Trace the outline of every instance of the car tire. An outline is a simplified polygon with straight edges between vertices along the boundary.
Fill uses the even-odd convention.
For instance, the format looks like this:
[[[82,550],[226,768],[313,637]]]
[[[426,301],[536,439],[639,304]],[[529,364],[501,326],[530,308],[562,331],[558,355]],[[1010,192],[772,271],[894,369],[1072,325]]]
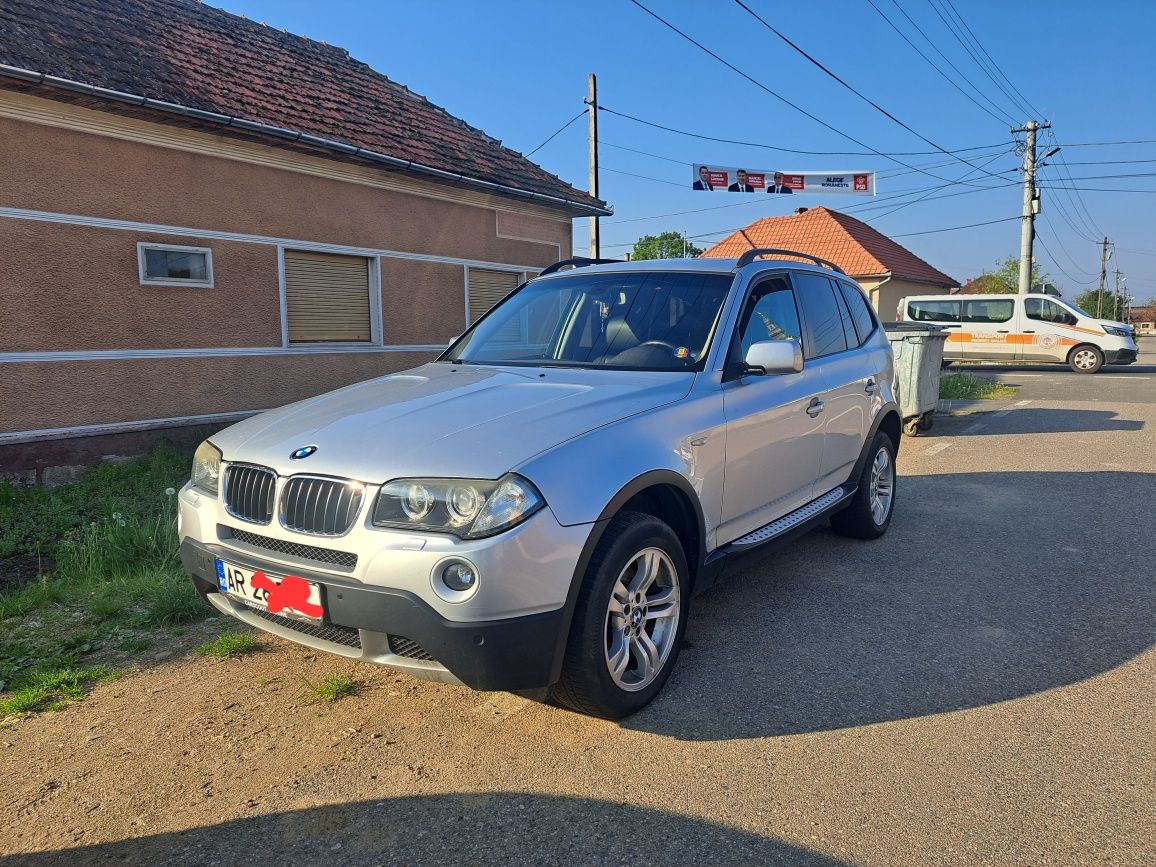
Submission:
[[[1104,355],[1098,347],[1090,344],[1083,344],[1075,347],[1068,356],[1068,363],[1072,370],[1078,373],[1097,373],[1104,364]]]
[[[858,488],[848,507],[834,514],[831,520],[832,527],[836,533],[848,537],[868,540],[880,537],[887,531],[893,514],[896,489],[895,445],[886,433],[878,431],[872,442],[858,480]]]
[[[661,691],[675,664],[685,628],[690,587],[686,558],[677,536],[667,524],[649,515],[627,511],[614,517],[600,539],[587,568],[577,600],[559,682],[551,690],[552,701],[576,712],[615,721],[641,710]]]

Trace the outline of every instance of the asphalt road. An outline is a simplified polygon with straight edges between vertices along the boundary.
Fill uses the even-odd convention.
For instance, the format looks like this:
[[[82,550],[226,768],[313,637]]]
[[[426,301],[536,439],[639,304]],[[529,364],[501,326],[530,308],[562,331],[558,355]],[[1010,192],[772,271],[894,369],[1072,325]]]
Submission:
[[[1156,647],[1156,539],[1151,518],[1156,495],[1156,409],[1149,379],[1128,379],[1118,400],[1102,398],[1103,378],[1049,372],[1028,396],[997,411],[942,419],[928,436],[903,441],[896,515],[888,536],[873,543],[848,541],[822,529],[777,552],[752,555],[723,584],[696,602],[679,666],[654,705],[621,725],[593,720],[511,696],[422,683],[272,642],[264,653],[220,664],[197,658],[171,662],[102,688],[80,705],[1,732],[0,773],[6,788],[0,850],[10,864],[487,863],[532,864],[1156,864]],[[264,684],[325,676],[340,669],[363,679],[364,691],[327,709],[309,706]]]

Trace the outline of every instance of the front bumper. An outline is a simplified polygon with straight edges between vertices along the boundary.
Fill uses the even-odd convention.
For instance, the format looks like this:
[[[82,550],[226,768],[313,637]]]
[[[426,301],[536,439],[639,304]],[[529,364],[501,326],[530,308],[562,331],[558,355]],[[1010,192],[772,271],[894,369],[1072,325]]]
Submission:
[[[1120,350],[1108,350],[1104,352],[1104,363],[1111,365],[1127,365],[1137,362],[1138,350],[1134,349],[1122,349]]]
[[[553,611],[487,621],[458,622],[446,619],[416,595],[405,590],[374,586],[294,567],[291,573],[322,585],[324,623],[298,621],[250,608],[218,591],[216,562],[218,558],[246,568],[284,575],[286,567],[220,546],[185,538],[181,544],[181,561],[197,587],[217,609],[256,627],[308,646],[356,659],[382,664],[428,679],[460,683],[478,690],[528,690],[548,686],[558,678],[567,622],[565,606]]]

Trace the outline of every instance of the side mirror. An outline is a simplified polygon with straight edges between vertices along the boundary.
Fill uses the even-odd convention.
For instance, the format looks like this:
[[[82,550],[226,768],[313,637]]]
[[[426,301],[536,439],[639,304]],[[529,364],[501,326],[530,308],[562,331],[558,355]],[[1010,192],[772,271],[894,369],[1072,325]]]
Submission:
[[[796,339],[758,341],[748,348],[744,360],[746,374],[763,375],[793,373],[802,372],[804,365],[803,352],[800,344]]]

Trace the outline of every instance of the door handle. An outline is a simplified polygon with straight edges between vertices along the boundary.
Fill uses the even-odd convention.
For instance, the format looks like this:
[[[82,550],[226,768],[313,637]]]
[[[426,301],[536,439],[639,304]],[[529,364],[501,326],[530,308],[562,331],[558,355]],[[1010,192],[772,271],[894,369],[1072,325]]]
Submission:
[[[1005,334],[1009,333],[1009,330],[1004,329],[1006,330],[997,330],[997,332],[995,333]]]
[[[874,379],[868,379],[865,385],[864,390],[867,395],[873,395],[878,389],[878,385]]]
[[[806,409],[806,413],[813,418],[817,417],[823,410],[825,405],[819,398],[814,398]]]
[[[1024,330],[1023,333],[1026,334],[1034,334],[1036,330]]]

